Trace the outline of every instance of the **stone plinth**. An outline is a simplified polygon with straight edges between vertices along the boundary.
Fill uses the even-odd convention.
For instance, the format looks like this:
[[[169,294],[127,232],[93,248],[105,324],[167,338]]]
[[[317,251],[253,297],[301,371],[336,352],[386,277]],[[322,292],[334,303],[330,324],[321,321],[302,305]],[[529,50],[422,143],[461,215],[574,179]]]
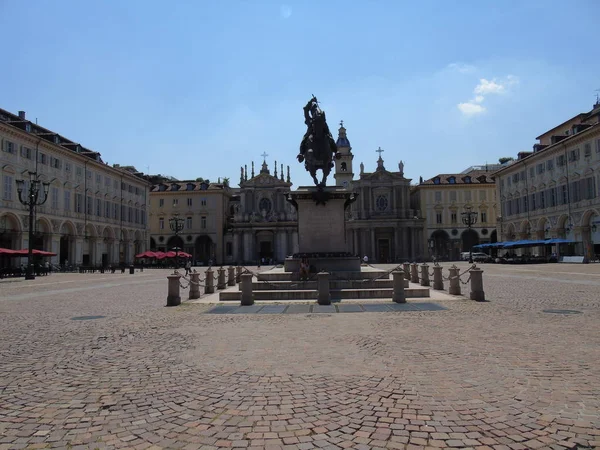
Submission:
[[[287,195],[287,200],[296,208],[298,215],[299,252],[290,258],[286,258],[284,265],[286,271],[295,272],[299,271],[301,259],[305,257],[309,259],[309,264],[318,271],[338,272],[342,271],[349,272],[360,271],[360,258],[350,254],[350,243],[346,236],[345,217],[345,209],[356,200],[357,195],[343,188],[335,186],[321,188],[303,186]]]
[[[359,257],[350,256],[340,257],[314,256],[316,257],[307,257],[309,264],[315,268],[316,272],[324,271],[333,272],[361,272],[361,262]],[[284,262],[284,268],[286,272],[299,272],[300,268],[301,258],[287,257]]]

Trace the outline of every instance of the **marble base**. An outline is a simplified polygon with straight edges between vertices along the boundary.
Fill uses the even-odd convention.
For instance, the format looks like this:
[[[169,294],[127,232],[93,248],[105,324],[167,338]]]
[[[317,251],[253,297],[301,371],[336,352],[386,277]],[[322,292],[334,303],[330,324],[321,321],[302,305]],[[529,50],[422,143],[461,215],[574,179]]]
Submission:
[[[346,257],[324,257],[308,258],[309,264],[315,268],[317,272],[325,271],[330,272],[361,272],[361,261],[360,257],[352,256]],[[290,257],[285,259],[284,264],[284,268],[285,272],[299,272],[300,268],[301,258],[294,258]]]
[[[321,253],[347,253],[350,249],[350,243],[346,241],[345,218],[345,210],[357,198],[355,194],[343,188],[335,186],[320,188],[303,186],[288,194],[288,200],[297,210],[298,216],[299,254]]]

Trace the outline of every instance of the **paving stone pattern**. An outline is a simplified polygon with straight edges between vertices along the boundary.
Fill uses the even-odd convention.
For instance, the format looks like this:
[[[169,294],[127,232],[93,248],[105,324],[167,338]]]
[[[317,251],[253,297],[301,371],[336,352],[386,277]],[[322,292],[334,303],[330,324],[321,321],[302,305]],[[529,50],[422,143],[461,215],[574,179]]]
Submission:
[[[179,307],[166,309],[167,271],[146,270],[143,274],[54,275],[32,281],[0,282],[0,450],[28,448],[110,449],[285,448],[387,448],[410,449],[461,448],[508,450],[529,449],[600,448],[600,265],[499,266],[485,265],[486,304],[466,300],[436,301],[445,311],[394,311],[381,303],[360,303],[363,313],[309,313],[303,304],[283,305],[255,305],[252,313],[205,314],[216,306],[184,303]],[[547,310],[578,310],[581,314],[547,314]],[[94,320],[71,320],[87,316],[105,316]]]

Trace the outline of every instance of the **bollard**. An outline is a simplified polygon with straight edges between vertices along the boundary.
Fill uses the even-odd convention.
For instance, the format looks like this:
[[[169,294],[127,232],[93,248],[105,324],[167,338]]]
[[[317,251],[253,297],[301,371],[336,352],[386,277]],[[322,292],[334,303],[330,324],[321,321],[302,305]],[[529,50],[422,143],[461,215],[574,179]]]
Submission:
[[[253,305],[254,301],[252,289],[252,281],[253,275],[249,273],[245,273],[241,275],[241,281],[240,285],[241,289],[241,305],[246,306]]]
[[[392,300],[396,303],[406,303],[406,299],[404,287],[405,278],[403,270],[398,270],[393,272],[392,271],[393,281],[393,296]]]
[[[434,273],[433,278],[433,289],[436,290],[443,290],[444,288],[443,281],[442,266],[436,265],[433,268]]]
[[[449,269],[449,294],[454,295],[461,295],[461,291],[459,275],[459,268],[454,265]]]
[[[225,268],[224,270],[221,266],[218,270],[217,289],[220,290],[225,289],[226,285],[225,272]]]
[[[331,305],[331,300],[329,288],[329,272],[321,272],[317,274],[318,278],[318,305]]]
[[[482,277],[483,271],[474,265],[470,272],[471,284],[470,299],[478,301],[485,301],[485,294],[483,288],[483,281]]]
[[[240,283],[241,281],[242,267],[238,265],[236,268],[236,283]]]
[[[214,293],[214,272],[210,266],[209,266],[205,273],[205,294],[210,294]]]
[[[196,299],[200,298],[200,291],[199,280],[200,274],[194,270],[194,271],[190,273],[189,294],[189,299]]]
[[[129,268],[129,272],[130,274],[134,274],[135,273],[135,269],[133,265],[132,264]]]
[[[228,272],[227,286],[235,286],[236,282],[235,277],[235,269],[233,266],[229,266],[227,270]]]
[[[417,263],[412,263],[411,266],[411,277],[410,281],[414,283],[419,283],[418,268],[418,267]]]
[[[430,283],[428,269],[429,266],[425,263],[424,262],[421,266],[421,278],[420,285],[423,286],[430,286]]]
[[[168,290],[167,305],[168,307],[173,306],[177,306],[181,304],[180,289],[180,274],[173,274],[168,276]]]
[[[405,278],[405,279],[410,281],[410,276],[411,272],[410,267],[410,263],[406,262],[407,263],[403,263],[403,270]]]

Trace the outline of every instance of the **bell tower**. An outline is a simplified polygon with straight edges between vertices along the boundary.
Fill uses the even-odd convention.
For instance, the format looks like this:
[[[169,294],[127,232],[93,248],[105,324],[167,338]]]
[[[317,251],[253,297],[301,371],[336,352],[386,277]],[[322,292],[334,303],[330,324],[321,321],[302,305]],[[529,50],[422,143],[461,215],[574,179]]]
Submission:
[[[341,121],[336,144],[340,158],[335,160],[335,172],[334,177],[336,181],[336,185],[350,190],[352,187],[353,174],[352,163],[354,156],[351,151],[351,146],[346,133],[346,129],[343,125],[343,121]]]

